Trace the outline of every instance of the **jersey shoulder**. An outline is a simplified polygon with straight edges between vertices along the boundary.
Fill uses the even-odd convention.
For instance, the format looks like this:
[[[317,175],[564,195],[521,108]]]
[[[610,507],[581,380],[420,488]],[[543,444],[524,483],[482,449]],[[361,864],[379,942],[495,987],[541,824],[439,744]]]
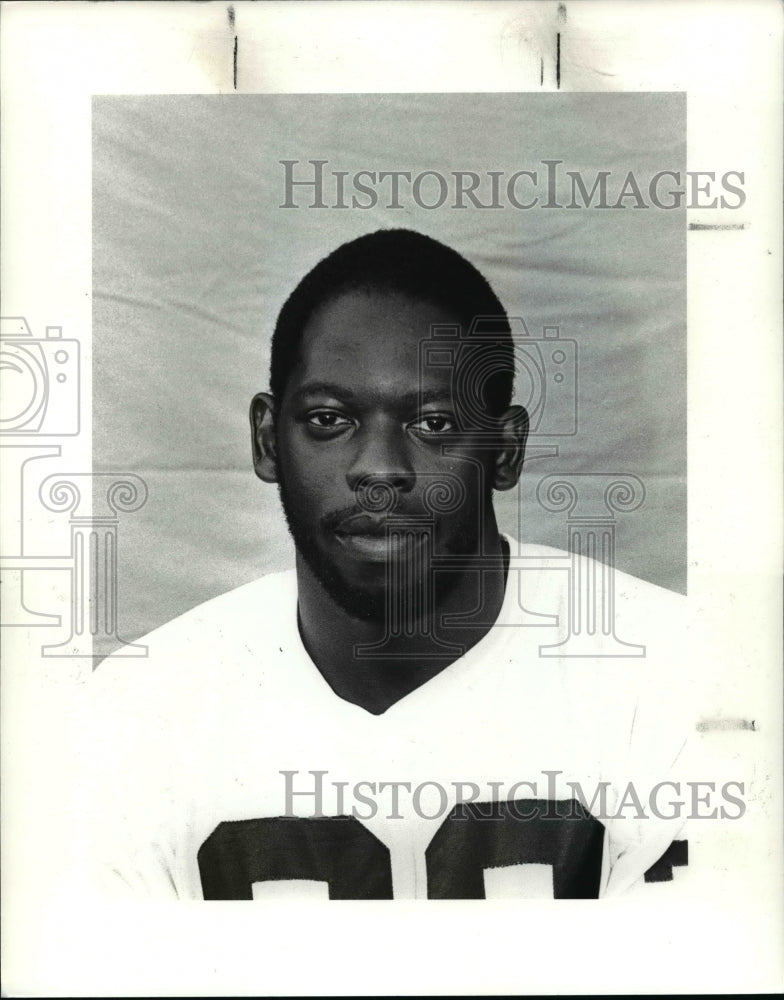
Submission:
[[[651,632],[651,622],[670,623],[670,627],[682,627],[685,622],[687,600],[685,596],[592,558],[583,556],[573,566],[572,555],[568,551],[541,544],[520,544],[512,537],[506,536],[511,547],[512,565],[526,570],[522,587],[531,594],[538,593],[555,607],[565,608],[579,600],[585,600],[588,595],[600,605],[604,604],[616,619],[647,623],[647,630]]]
[[[208,686],[220,675],[241,671],[250,664],[262,670],[268,651],[285,644],[290,645],[296,636],[296,573],[292,570],[267,575],[210,599],[141,637],[137,642],[148,649],[145,657],[125,657],[121,648],[99,664],[92,679],[95,691],[112,691],[116,697],[122,691],[145,690],[149,696],[169,688]]]
[[[148,634],[144,641],[154,645],[161,642],[198,640],[212,634],[229,635],[259,632],[261,624],[266,629],[281,623],[281,616],[296,610],[296,574],[293,569],[266,575],[208,600],[179,616]]]

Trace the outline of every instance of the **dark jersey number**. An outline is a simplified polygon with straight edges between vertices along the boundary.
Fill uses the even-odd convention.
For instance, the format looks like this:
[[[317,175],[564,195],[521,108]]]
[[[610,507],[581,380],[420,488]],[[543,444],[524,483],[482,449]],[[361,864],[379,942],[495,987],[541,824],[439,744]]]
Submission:
[[[425,851],[429,899],[484,899],[484,869],[530,863],[551,864],[555,898],[596,898],[600,889],[604,827],[575,801],[518,800],[503,802],[454,806]],[[214,900],[252,899],[252,883],[270,880],[310,879],[328,882],[330,899],[392,899],[391,859],[389,850],[355,818],[340,817],[312,818],[277,817],[220,823],[197,852],[204,899]]]
[[[251,900],[253,883],[271,880],[304,879],[328,882],[330,899],[392,899],[390,850],[356,819],[347,817],[303,818],[276,817],[220,823],[197,853],[204,900]]]
[[[534,863],[552,865],[554,898],[597,898],[600,886],[604,832],[603,825],[575,801],[515,800],[490,804],[476,804],[456,806],[436,833],[425,852],[428,876],[428,897],[435,899],[484,899],[484,869]]]

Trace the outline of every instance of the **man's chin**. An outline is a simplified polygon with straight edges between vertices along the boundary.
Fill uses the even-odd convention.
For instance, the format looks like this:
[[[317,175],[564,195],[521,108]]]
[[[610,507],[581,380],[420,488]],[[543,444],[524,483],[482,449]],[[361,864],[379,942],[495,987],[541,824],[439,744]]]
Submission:
[[[348,616],[358,621],[383,621],[386,613],[387,594],[385,586],[361,587],[349,583],[341,578],[332,570],[324,571],[322,567],[315,565],[305,556],[305,560],[326,595]]]
[[[343,592],[333,590],[328,592],[333,601],[351,618],[357,621],[383,623],[386,618],[386,598],[384,594],[376,596],[365,593]]]
[[[347,615],[356,621],[373,622],[389,626],[392,621],[410,621],[417,620],[432,613],[433,605],[444,599],[454,586],[457,577],[452,573],[435,574],[427,586],[424,579],[415,574],[398,577],[399,586],[390,586],[385,566],[381,564],[362,565],[361,579],[349,581],[334,565],[309,557],[309,553],[300,549],[300,554],[325,594]]]

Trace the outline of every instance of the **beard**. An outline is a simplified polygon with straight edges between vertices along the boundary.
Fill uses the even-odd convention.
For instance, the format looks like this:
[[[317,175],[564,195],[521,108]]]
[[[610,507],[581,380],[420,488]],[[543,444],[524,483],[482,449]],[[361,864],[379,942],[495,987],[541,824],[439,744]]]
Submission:
[[[328,532],[345,518],[362,512],[359,507],[343,509],[322,517],[315,528],[313,519],[302,516],[291,501],[290,493],[279,467],[278,472],[279,495],[288,528],[298,552],[326,594],[350,617],[359,621],[387,622],[387,631],[393,620],[410,622],[428,617],[455,586],[461,572],[437,572],[426,555],[410,562],[411,572],[391,572],[388,563],[383,583],[361,585],[347,580],[318,543],[318,531]],[[475,515],[467,518],[439,554],[453,556],[475,551],[479,536],[477,519]]]
[[[297,550],[324,591],[350,617],[364,621],[380,620],[384,616],[386,605],[386,589],[362,588],[345,580],[332,561],[327,558],[320,548],[310,525],[297,514],[289,502],[283,483],[279,481],[279,493],[287,525]]]

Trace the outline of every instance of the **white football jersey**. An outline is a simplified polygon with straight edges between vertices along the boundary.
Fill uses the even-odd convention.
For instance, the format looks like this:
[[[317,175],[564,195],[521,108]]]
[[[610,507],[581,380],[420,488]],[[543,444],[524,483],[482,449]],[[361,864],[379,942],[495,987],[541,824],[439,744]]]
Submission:
[[[501,614],[484,638],[445,670],[377,716],[336,696],[308,656],[297,633],[295,572],[271,575],[207,602],[147,636],[148,659],[110,658],[100,665],[92,681],[91,703],[97,857],[105,887],[183,899],[256,899],[304,895],[348,899],[393,898],[600,897],[671,877],[672,866],[686,863],[681,818],[668,805],[686,737],[690,719],[677,678],[687,676],[682,617],[684,598],[617,571],[610,619],[577,622],[568,553],[511,541],[513,556]],[[590,652],[564,656],[563,640],[578,630],[591,635]]]

